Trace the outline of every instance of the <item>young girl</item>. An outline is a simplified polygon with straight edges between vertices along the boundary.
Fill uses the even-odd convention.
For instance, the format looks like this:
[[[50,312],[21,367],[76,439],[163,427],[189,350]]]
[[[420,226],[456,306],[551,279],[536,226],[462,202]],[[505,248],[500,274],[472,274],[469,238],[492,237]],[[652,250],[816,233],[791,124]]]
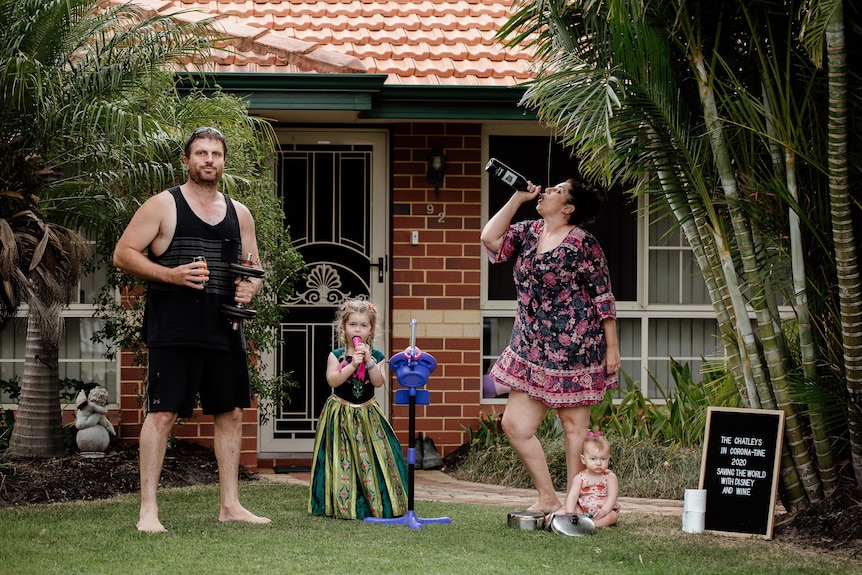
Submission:
[[[339,309],[336,319],[336,329],[342,346],[330,352],[325,377],[333,392],[325,403],[318,423],[311,469],[309,510],[312,514],[345,519],[386,518],[402,516],[408,511],[407,488],[407,465],[399,443],[374,396],[374,389],[385,384],[384,354],[372,346],[377,320],[377,311],[374,305],[365,300],[348,300]]]
[[[603,527],[616,524],[621,506],[617,500],[619,489],[618,479],[613,471],[608,470],[610,455],[609,441],[598,432],[589,432],[582,446],[581,462],[587,467],[578,473],[566,498],[565,505],[565,513],[586,513],[591,514],[596,527]]]

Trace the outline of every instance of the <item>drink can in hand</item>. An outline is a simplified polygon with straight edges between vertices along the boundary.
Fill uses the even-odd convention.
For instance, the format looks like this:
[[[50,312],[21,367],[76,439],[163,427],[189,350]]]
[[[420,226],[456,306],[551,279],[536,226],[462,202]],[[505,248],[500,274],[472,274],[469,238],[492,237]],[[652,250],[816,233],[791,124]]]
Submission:
[[[206,262],[206,258],[202,255],[193,258],[192,262],[203,262],[204,266],[204,269],[208,269],[207,263]],[[206,288],[208,282],[206,281],[202,281],[204,282],[201,282],[202,287]]]

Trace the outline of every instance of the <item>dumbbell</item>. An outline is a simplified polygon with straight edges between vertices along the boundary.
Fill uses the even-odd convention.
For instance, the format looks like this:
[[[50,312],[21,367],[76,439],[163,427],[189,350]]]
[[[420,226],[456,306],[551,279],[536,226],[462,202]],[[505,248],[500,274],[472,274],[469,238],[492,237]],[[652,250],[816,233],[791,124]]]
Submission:
[[[225,303],[221,305],[221,310],[228,318],[231,322],[233,330],[237,330],[243,320],[252,319],[256,316],[256,311],[245,307],[239,303],[231,304]],[[262,269],[251,267],[252,256],[249,252],[246,257],[247,264],[241,263],[234,263],[229,265],[229,270],[244,281],[250,278],[264,278],[264,270]]]

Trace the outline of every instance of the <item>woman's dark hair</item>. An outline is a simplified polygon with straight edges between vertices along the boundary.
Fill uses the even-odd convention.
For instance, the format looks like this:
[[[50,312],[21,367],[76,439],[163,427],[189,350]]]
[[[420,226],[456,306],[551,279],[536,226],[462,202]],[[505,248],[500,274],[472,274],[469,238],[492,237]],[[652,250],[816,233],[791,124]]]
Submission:
[[[565,181],[569,184],[570,190],[568,203],[573,205],[575,209],[569,216],[569,223],[575,225],[580,225],[592,223],[595,219],[601,205],[606,199],[605,193],[596,187],[576,179],[571,178]]]
[[[227,154],[227,145],[224,137],[220,131],[211,127],[201,127],[194,130],[188,139],[185,144],[184,151],[185,157],[189,157],[191,144],[196,140],[202,138],[213,139],[222,143],[225,159]]]

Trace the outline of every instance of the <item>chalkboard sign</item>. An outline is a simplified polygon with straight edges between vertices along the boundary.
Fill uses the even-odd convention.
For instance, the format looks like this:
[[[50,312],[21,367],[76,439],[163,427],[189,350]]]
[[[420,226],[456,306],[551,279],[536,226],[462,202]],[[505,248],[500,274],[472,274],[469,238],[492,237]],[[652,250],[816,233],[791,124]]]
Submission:
[[[700,481],[700,489],[706,489],[705,530],[760,536],[766,539],[772,538],[776,494],[784,424],[784,412],[777,410],[766,410],[708,407]]]

